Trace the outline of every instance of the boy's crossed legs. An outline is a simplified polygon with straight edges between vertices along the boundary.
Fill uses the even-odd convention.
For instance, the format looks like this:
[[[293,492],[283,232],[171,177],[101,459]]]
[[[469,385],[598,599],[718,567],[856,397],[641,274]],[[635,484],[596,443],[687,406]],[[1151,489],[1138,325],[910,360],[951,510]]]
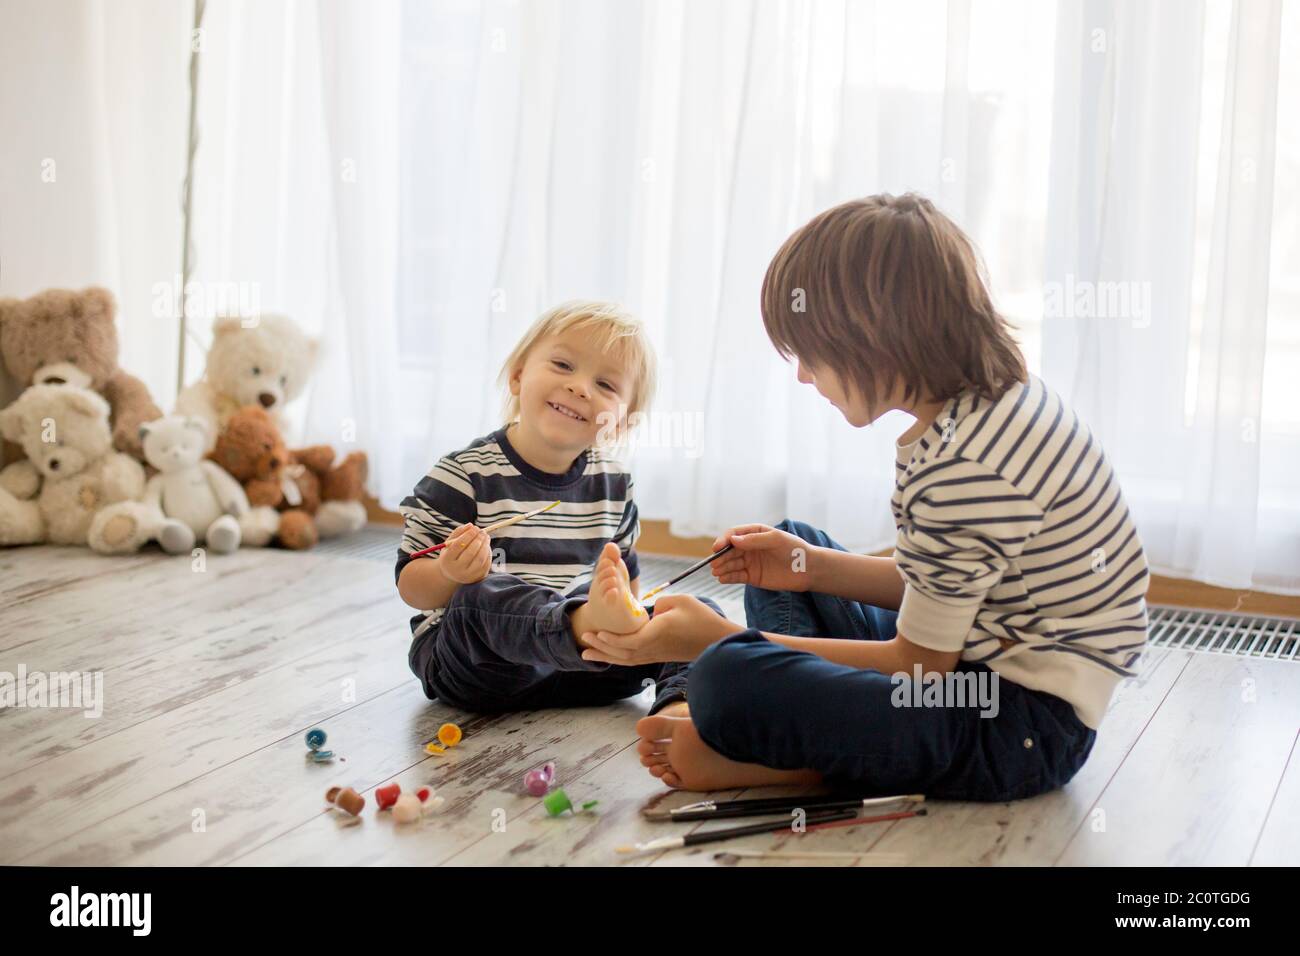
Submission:
[[[481,712],[503,712],[543,708],[608,704],[640,693],[646,686],[655,685],[660,702],[679,698],[686,668],[682,663],[654,664],[626,667],[584,660],[574,635],[596,630],[627,633],[637,629],[649,619],[629,591],[627,571],[616,546],[609,544],[602,552],[589,585],[570,595],[526,582],[514,575],[493,573],[478,583],[459,587],[438,624],[413,642],[408,662],[430,696],[462,709]]]
[[[752,628],[713,644],[691,665],[689,717],[672,708],[638,722],[640,761],[669,786],[695,790],[833,781],[867,794],[925,793],[940,798],[1001,801],[1031,796],[1065,784],[1084,762],[1096,738],[1064,700],[1005,681],[995,684],[998,712],[987,717],[975,706],[900,706],[897,682],[879,671],[848,667],[768,641],[759,631],[863,640],[891,640],[895,635],[896,613],[827,595],[769,591],[746,587],[746,613]],[[821,532],[796,522],[782,522],[781,528],[821,547],[840,547]],[[986,681],[992,676],[987,666],[961,661],[956,670]]]

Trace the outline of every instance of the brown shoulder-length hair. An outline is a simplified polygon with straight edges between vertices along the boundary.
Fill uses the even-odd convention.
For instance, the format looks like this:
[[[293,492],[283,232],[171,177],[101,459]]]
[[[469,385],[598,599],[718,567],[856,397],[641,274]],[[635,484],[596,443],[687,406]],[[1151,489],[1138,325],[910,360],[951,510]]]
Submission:
[[[832,369],[844,384],[872,404],[883,400],[901,381],[905,400],[946,400],[967,389],[994,400],[1027,375],[1023,357],[1004,318],[994,309],[975,249],[964,233],[926,198],[912,193],[898,196],[883,194],[847,202],[819,214],[787,239],[769,265],[762,288],[762,314],[767,333],[781,356]]]

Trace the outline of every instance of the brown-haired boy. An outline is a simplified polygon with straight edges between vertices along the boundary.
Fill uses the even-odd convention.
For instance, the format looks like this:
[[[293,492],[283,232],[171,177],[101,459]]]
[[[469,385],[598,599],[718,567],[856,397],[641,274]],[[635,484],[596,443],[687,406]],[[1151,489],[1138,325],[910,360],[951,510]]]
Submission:
[[[924,793],[943,798],[998,801],[1026,797],[1063,785],[1083,766],[1115,685],[1132,671],[1147,638],[1147,562],[1114,474],[1094,436],[1051,389],[1026,371],[1019,351],[991,301],[970,241],[923,197],[881,195],[840,205],[817,216],[788,239],[769,266],[762,293],[763,323],[778,352],[797,361],[799,380],[813,386],[859,428],[898,408],[917,420],[897,442],[896,485],[891,504],[899,535],[892,558],[847,553],[825,534],[797,522],[734,528],[716,541],[736,548],[713,566],[719,580],[746,584],[747,631],[677,598],[674,608],[628,638],[597,634],[587,654],[595,659],[647,661],[657,648],[690,646],[687,706],[639,722],[641,762],[672,787],[710,789],[778,783],[833,781],[873,793]]]

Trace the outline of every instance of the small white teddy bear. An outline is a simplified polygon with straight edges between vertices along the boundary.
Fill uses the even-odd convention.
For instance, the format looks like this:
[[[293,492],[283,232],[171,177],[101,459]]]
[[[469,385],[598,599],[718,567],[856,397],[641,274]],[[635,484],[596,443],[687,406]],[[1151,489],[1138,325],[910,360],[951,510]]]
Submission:
[[[73,385],[39,384],[30,387],[0,413],[0,435],[22,446],[27,458],[13,464],[0,473],[0,547],[41,543],[85,545],[94,517],[104,507],[138,498],[144,489],[144,473],[140,464],[125,454],[113,451],[109,404],[99,394]]]
[[[192,417],[171,416],[141,425],[140,432],[145,459],[159,472],[149,479],[141,502],[124,502],[98,514],[90,530],[90,546],[101,553],[117,554],[135,551],[154,538],[168,554],[189,553],[197,543],[204,543],[215,553],[231,553],[240,546],[243,520],[250,517],[250,505],[243,489],[231,475],[214,462],[203,457],[209,439],[204,422]]]

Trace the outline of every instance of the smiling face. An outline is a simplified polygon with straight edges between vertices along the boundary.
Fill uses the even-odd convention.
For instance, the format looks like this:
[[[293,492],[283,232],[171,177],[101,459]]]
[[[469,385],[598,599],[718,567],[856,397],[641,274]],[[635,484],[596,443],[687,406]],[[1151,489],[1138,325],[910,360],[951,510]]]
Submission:
[[[602,433],[612,434],[612,425],[621,425],[635,385],[633,378],[617,359],[595,347],[580,327],[539,340],[525,357],[522,365],[513,370],[509,380],[510,392],[519,400],[519,427],[551,448],[576,454],[595,443]]]

